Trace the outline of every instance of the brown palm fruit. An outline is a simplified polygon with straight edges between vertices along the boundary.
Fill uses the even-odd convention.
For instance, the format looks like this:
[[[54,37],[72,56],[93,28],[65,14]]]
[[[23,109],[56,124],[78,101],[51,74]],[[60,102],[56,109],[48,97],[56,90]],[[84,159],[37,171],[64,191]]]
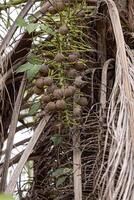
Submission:
[[[72,53],[70,54],[69,54],[68,58],[69,62],[74,62],[78,60],[79,56],[79,54],[77,53]]]
[[[44,79],[45,78],[41,77],[37,79],[35,83],[36,87],[41,88],[43,88],[44,84]]]
[[[39,71],[40,71],[40,72],[43,76],[47,76],[48,75],[49,67],[46,65],[42,65],[42,66]]]
[[[66,106],[66,102],[62,99],[63,100],[57,100],[56,103],[56,109],[59,110],[64,110]]]
[[[41,13],[44,14],[48,11],[50,6],[51,6],[50,1],[49,3],[48,1],[44,3],[40,10]]]
[[[82,18],[85,17],[85,11],[84,10],[80,10],[76,15],[78,15],[76,16]]]
[[[77,71],[81,71],[85,69],[85,66],[83,62],[77,61],[79,62],[76,62],[74,67]]]
[[[62,25],[59,29],[58,32],[62,35],[67,35],[67,34],[69,30],[67,26],[66,25]]]
[[[47,88],[47,93],[50,94],[54,92],[55,89],[56,91],[57,87],[57,86],[53,84]]]
[[[74,85],[78,88],[82,88],[85,84],[85,82],[83,81],[81,76],[79,76],[75,78]]]
[[[56,62],[60,63],[64,61],[65,59],[64,55],[61,53],[57,53],[57,54],[54,59]]]
[[[53,5],[55,9],[55,10],[59,11],[59,12],[64,10],[65,6],[64,1],[62,0],[55,0],[54,4]]]
[[[56,110],[56,106],[55,102],[50,102],[46,105],[45,109],[46,107],[46,110],[52,112],[50,111],[55,111]]]
[[[73,112],[73,116],[76,117],[80,117],[82,111],[81,106],[78,105],[74,107]]]
[[[63,90],[61,89],[55,89],[53,93],[54,98],[57,99],[61,99],[63,96]]]
[[[34,88],[34,93],[38,95],[39,95],[43,94],[44,90],[40,88],[39,89],[36,85]]]
[[[44,85],[49,86],[51,86],[53,82],[53,79],[50,77],[45,77],[44,80]]]
[[[76,78],[74,77],[78,76],[78,73],[75,69],[71,68],[66,72],[66,73],[68,77],[72,78]]]
[[[77,101],[77,103],[81,106],[87,106],[88,105],[88,101],[86,97],[80,97]]]
[[[73,96],[76,90],[77,89],[73,86],[67,86],[69,87],[65,88],[64,92],[64,96],[67,97],[65,98]]]
[[[42,95],[41,99],[43,103],[47,103],[51,101],[51,99],[49,95],[43,94],[43,97]]]
[[[53,7],[55,6],[51,6],[48,8],[48,12],[51,14],[56,14],[57,12],[55,8]]]

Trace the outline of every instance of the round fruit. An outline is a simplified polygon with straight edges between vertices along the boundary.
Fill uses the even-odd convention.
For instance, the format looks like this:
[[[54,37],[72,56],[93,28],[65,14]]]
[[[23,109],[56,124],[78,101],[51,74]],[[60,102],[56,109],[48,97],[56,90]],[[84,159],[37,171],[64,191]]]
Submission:
[[[77,102],[80,106],[87,106],[88,105],[88,101],[86,97],[80,97]]]
[[[56,106],[55,102],[49,102],[46,106],[46,110],[49,111],[55,111],[56,107]]]
[[[67,86],[69,87],[65,88],[64,92],[64,96],[67,97],[65,98],[73,96],[76,90],[77,89],[73,86]]]
[[[60,62],[64,61],[65,58],[63,54],[62,53],[58,53],[55,57],[54,60],[57,62],[62,63]]]
[[[65,25],[64,25],[60,27],[58,31],[61,35],[66,35],[67,34],[69,30],[67,26]]]
[[[85,68],[85,67],[84,63],[83,63],[79,61],[76,63],[75,64],[75,69],[79,71],[86,69]]]
[[[46,1],[48,2],[44,3],[45,4],[41,7],[40,11],[43,15],[44,14],[48,11],[50,6],[51,6],[50,2]]]
[[[78,72],[74,69],[71,68],[71,70],[70,68],[68,72],[67,70],[67,76],[71,78],[75,78],[78,74]]]
[[[73,53],[69,55],[68,58],[69,62],[73,62],[77,61],[78,57],[78,54],[77,53]]]
[[[49,75],[48,74],[49,69],[47,65],[42,65],[42,67],[40,69],[40,73],[45,76]]]
[[[81,10],[77,13],[77,17],[85,17],[85,11],[83,10]]]
[[[61,89],[57,89],[55,90],[54,90],[53,94],[54,98],[59,99],[61,99],[63,96],[63,90]]]
[[[84,87],[82,86],[86,83],[82,80],[82,78],[83,77],[79,76],[75,78],[74,85],[79,88]]]
[[[35,85],[39,88],[43,88],[44,84],[44,79],[45,78],[41,77],[36,80]]]
[[[34,93],[38,95],[42,94],[44,91],[43,89],[39,88],[36,86],[34,88]]]
[[[65,7],[64,1],[62,0],[56,0],[53,5],[56,10],[59,11],[63,11]]]
[[[57,87],[57,86],[53,84],[47,88],[47,93],[49,94],[54,92],[55,89],[56,91]]]
[[[59,110],[64,110],[66,106],[66,102],[63,100],[60,100],[56,101],[56,108]]]
[[[80,117],[82,110],[81,111],[81,106],[77,105],[79,106],[77,106],[73,109],[73,113],[74,117]]]
[[[45,77],[44,80],[44,85],[49,86],[51,86],[53,82],[53,79],[50,77]]]
[[[43,102],[46,103],[50,102],[51,99],[50,96],[44,94],[41,99],[42,99]]]
[[[48,8],[48,12],[51,14],[56,14],[57,11],[56,10],[54,7],[55,6],[51,6]]]

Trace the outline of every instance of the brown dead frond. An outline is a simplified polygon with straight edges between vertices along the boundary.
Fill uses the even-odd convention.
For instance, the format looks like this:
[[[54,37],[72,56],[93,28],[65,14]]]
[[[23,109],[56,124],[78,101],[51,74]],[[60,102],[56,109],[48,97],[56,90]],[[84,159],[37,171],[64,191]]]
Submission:
[[[128,200],[133,199],[134,192],[133,189],[133,174],[134,162],[133,158],[134,148],[134,122],[133,124],[134,118],[134,104],[133,106],[134,98],[133,94],[134,90],[134,57],[129,47],[125,43],[122,30],[120,21],[118,11],[115,4],[112,0],[104,0],[107,4],[111,20],[113,27],[117,47],[116,62],[116,73],[114,85],[110,100],[107,116],[107,130],[105,142],[105,151],[109,144],[108,141],[109,137],[111,140],[110,149],[108,158],[108,162],[103,162],[102,166],[105,171],[100,181],[100,189],[101,187],[100,196],[99,200]],[[104,156],[104,158],[106,154],[106,150]]]

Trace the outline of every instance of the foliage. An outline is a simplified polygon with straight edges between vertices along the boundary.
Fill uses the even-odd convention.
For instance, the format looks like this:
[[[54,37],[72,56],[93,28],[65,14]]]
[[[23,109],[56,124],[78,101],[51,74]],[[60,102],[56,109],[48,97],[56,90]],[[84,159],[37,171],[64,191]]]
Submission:
[[[35,77],[39,71],[41,67],[41,65],[34,64],[27,62],[29,63],[25,63],[25,64],[20,66],[16,71],[17,73],[26,72],[27,74],[27,78],[31,81],[34,77],[35,79]]]
[[[5,194],[0,194],[0,200],[13,200],[13,197],[11,195]]]
[[[39,111],[40,106],[40,102],[36,102],[35,104],[34,102],[29,110],[29,115],[33,115],[37,114],[38,109]]]
[[[62,140],[62,136],[58,134],[56,134],[52,136],[51,139],[53,141],[54,145],[58,145],[61,144]]]

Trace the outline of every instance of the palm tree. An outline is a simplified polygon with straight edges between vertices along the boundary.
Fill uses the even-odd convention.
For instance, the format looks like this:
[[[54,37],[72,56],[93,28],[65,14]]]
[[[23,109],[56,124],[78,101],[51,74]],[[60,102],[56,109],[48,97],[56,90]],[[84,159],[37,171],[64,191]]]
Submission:
[[[134,24],[133,20],[134,14],[134,0],[127,1],[121,0],[117,1],[109,0],[100,1],[92,0],[77,0],[33,1],[13,0],[8,2],[4,2],[0,4],[1,35],[1,44],[0,48],[1,56],[1,60],[0,64],[1,70],[0,86],[1,94],[0,100],[1,108],[0,130],[1,136],[1,158],[5,157],[1,162],[1,185],[0,183],[1,192],[11,193],[15,193],[17,198],[26,200],[37,199],[58,200],[62,199],[66,200],[70,199],[81,200],[93,199],[104,200],[132,200],[134,195],[133,188],[133,105],[133,94],[134,88],[133,84],[134,48],[133,38]],[[27,143],[26,148],[11,158],[11,153],[13,149],[22,145],[24,148]],[[19,133],[20,139],[23,132],[24,138],[14,145],[14,138]],[[9,172],[12,166],[17,167],[13,170],[13,174],[9,177]],[[6,150],[4,151],[2,147],[7,140]],[[26,130],[33,133],[30,138]],[[13,14],[17,15],[16,20]]]

